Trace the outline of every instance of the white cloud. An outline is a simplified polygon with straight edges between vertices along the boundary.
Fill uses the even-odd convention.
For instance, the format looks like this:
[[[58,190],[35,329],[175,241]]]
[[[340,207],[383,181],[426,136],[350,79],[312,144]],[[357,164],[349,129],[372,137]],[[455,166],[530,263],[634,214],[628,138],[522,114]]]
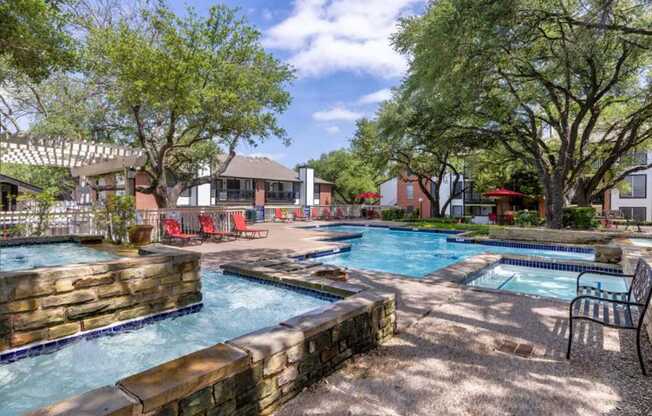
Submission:
[[[264,40],[266,46],[290,52],[289,62],[295,66],[301,76],[319,76],[340,71],[350,71],[370,74],[385,78],[399,77],[405,72],[407,65],[406,59],[392,49],[389,39],[390,35],[396,31],[396,22],[399,17],[414,13],[414,7],[424,3],[424,0],[297,0],[289,17],[269,29]]]
[[[255,157],[266,158],[277,161],[284,159],[287,155],[286,153],[270,153],[260,152],[257,152],[253,153],[246,154],[243,156],[251,157]]]
[[[273,19],[274,17],[274,13],[270,10],[266,8],[262,10],[262,17],[265,21],[269,21]]]
[[[362,96],[358,101],[361,104],[373,104],[382,102],[391,99],[392,93],[390,89],[382,89],[375,92]]]
[[[353,121],[359,118],[363,117],[364,114],[352,111],[345,108],[341,106],[335,106],[330,109],[316,112],[312,114],[313,119],[324,122],[335,121]]]
[[[325,129],[329,134],[334,135],[340,132],[340,128],[337,126],[327,126]]]

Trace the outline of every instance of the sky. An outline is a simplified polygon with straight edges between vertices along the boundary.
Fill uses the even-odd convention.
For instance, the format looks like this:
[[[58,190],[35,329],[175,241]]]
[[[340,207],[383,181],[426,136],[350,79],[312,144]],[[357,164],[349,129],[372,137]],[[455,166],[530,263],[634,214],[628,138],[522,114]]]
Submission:
[[[255,148],[241,146],[238,153],[269,157],[289,167],[305,162],[326,152],[346,147],[355,130],[356,118],[373,116],[380,102],[390,97],[392,88],[399,84],[407,66],[407,59],[394,51],[390,44],[390,38],[400,17],[416,14],[423,10],[425,0],[223,0],[227,5],[238,8],[241,15],[262,32],[262,45],[276,57],[292,65],[296,72],[296,78],[288,89],[293,98],[289,109],[278,118],[293,142],[288,147],[273,137]],[[189,5],[203,15],[215,1],[197,0],[184,2],[171,2],[175,11],[182,14]]]

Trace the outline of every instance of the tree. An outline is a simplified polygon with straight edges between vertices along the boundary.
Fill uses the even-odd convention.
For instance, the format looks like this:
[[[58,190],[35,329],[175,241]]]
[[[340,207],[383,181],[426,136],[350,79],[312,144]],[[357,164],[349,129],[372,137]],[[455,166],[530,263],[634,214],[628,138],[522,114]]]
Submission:
[[[554,228],[562,227],[562,207],[573,197],[582,205],[589,204],[593,196],[612,186],[631,173],[651,166],[626,167],[618,163],[627,153],[648,145],[652,136],[652,91],[649,87],[652,37],[636,33],[608,30],[596,25],[578,25],[573,21],[579,16],[590,16],[600,10],[604,2],[501,0],[489,4],[469,0],[457,1],[443,0],[432,4],[424,16],[404,20],[395,41],[397,48],[412,57],[407,84],[412,88],[436,92],[440,104],[450,107],[454,103],[456,109],[446,121],[449,127],[471,134],[484,143],[500,143],[516,158],[535,168],[544,190],[547,226]],[[612,3],[612,26],[644,27],[652,12],[649,7],[640,7],[639,2],[627,0]]]
[[[377,189],[377,182],[379,177],[373,169],[367,164],[350,151],[345,149],[341,149],[327,153],[321,155],[319,159],[313,159],[308,161],[305,165],[314,169],[315,175],[334,184],[334,191],[336,201],[352,204],[355,202],[355,196],[361,193],[368,192],[375,192]]]
[[[147,159],[144,170],[150,179],[150,185],[138,188],[141,192],[153,194],[160,207],[175,206],[179,194],[187,188],[211,181],[225,170],[240,142],[246,142],[252,145],[271,136],[276,136],[287,141],[286,132],[277,124],[276,115],[287,108],[291,99],[284,87],[292,78],[291,69],[266,53],[260,44],[260,34],[235,14],[234,10],[221,6],[211,7],[207,18],[200,18],[190,9],[186,18],[179,18],[162,5],[153,10],[143,10],[139,22],[124,18],[115,24],[90,28],[85,53],[85,75],[93,85],[103,88],[103,95],[115,112],[111,123],[120,127],[118,139],[143,149]],[[211,175],[197,177],[199,170],[209,166]]]
[[[68,21],[66,14],[61,9],[65,2],[61,1],[31,0],[4,0],[0,5],[0,61],[5,61],[7,66],[27,76],[33,81],[39,81],[46,78],[53,70],[71,66],[74,60],[74,51],[72,39],[64,29]],[[7,73],[3,71],[0,75],[0,80],[4,79]]]
[[[414,175],[421,190],[431,203],[432,215],[438,217],[445,216],[446,211],[452,200],[459,196],[464,190],[456,185],[462,180],[462,156],[468,151],[465,138],[461,136],[453,137],[448,135],[448,130],[440,127],[438,110],[430,106],[430,100],[416,92],[406,92],[398,91],[393,99],[384,103],[378,112],[376,121],[364,119],[358,122],[356,133],[352,142],[353,149],[363,158],[372,161],[377,167],[390,166],[393,174],[405,177]],[[449,174],[452,178],[452,189],[456,190],[444,201],[440,201],[440,191]]]

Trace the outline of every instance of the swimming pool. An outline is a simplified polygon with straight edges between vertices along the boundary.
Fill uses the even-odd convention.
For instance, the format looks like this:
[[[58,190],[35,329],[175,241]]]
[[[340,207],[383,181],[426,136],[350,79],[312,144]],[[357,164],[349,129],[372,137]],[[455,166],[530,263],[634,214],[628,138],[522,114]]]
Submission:
[[[422,277],[434,271],[482,253],[530,255],[567,259],[594,260],[594,254],[534,249],[530,249],[451,242],[447,241],[449,234],[393,230],[386,228],[355,226],[335,226],[322,229],[326,231],[338,231],[362,233],[362,238],[347,240],[351,245],[350,251],[320,258],[322,262],[346,267],[395,273],[415,277]]]
[[[652,239],[646,238],[630,238],[629,240],[633,245],[641,247],[652,248]]]
[[[484,271],[476,278],[466,284],[470,286],[502,290],[525,294],[569,300],[575,299],[578,272],[574,272],[501,264],[497,264]],[[589,273],[582,276],[582,283],[589,286],[600,287],[605,290],[620,292],[624,292],[628,290],[626,278],[607,276]]]
[[[46,244],[38,244],[0,247],[0,271],[23,270],[42,267],[55,266],[77,263],[86,263],[110,260],[118,258],[118,257],[110,253],[98,250],[75,243],[48,243]]]
[[[8,364],[0,365],[0,416],[13,416],[28,410],[40,407],[101,386],[114,383],[124,377],[192,352],[283,321],[289,318],[330,303],[336,299],[266,284],[259,281],[213,272],[202,272],[204,307],[196,313],[159,321],[136,330],[124,332],[115,335],[75,342],[54,353],[30,357]]]

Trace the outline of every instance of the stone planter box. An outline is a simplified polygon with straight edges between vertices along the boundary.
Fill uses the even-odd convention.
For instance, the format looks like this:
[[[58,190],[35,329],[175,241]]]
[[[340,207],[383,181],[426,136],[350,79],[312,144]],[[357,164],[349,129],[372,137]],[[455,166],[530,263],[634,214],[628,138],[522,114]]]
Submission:
[[[132,258],[124,258],[96,263],[50,267],[31,270],[0,272],[0,352],[26,347],[34,343],[48,343],[55,340],[98,329],[120,322],[173,310],[200,302],[202,298],[199,270],[199,258],[197,254],[177,251]]]
[[[558,230],[542,228],[499,227],[490,227],[489,238],[496,239],[525,241],[548,242],[572,244],[606,244],[612,239],[621,233],[571,230]]]

